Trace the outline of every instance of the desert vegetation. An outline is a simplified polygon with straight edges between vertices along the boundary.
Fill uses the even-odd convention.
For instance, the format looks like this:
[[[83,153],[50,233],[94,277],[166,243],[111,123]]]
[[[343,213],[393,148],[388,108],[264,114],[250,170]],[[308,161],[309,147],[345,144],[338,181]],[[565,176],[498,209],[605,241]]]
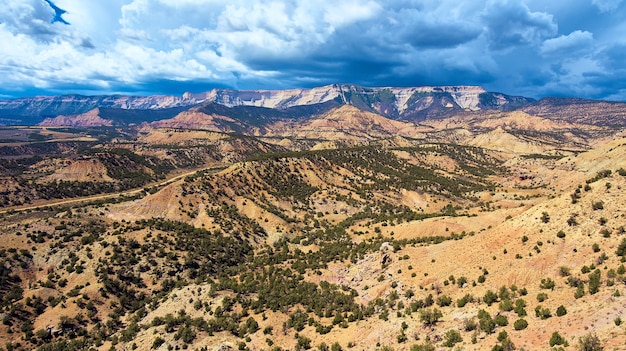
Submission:
[[[103,131],[99,141],[77,141],[40,144],[38,137],[23,137],[21,146],[3,146],[0,169],[4,178],[0,222],[0,334],[0,350],[211,350],[215,349],[264,350],[427,350],[455,348],[472,350],[557,349],[597,350],[619,347],[625,342],[622,318],[626,278],[625,198],[621,195],[626,184],[623,139],[587,151],[576,138],[577,150],[503,151],[498,143],[459,142],[450,136],[458,130],[438,130],[422,138],[394,138],[353,141],[258,137],[197,129],[141,129],[130,135]],[[570,142],[555,133],[516,130],[511,136],[536,143]],[[55,204],[53,200],[81,198],[96,194],[115,194],[113,198]],[[393,95],[383,92],[364,103],[389,104]],[[277,119],[263,110],[246,118]],[[31,157],[13,157],[30,147]],[[476,124],[468,132],[481,133]]]

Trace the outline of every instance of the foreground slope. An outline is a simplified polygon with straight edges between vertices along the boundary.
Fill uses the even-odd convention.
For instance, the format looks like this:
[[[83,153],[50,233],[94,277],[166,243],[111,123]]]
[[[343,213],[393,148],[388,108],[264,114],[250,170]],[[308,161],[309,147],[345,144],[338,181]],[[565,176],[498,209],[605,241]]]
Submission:
[[[504,348],[543,349],[566,342],[572,350],[581,339],[598,340],[608,349],[619,348],[626,340],[620,313],[624,308],[626,238],[625,234],[626,140],[618,138],[587,151],[554,149],[502,150],[492,144],[474,146],[396,138],[369,141],[367,145],[311,150],[308,141],[297,141],[304,151],[291,150],[251,138],[234,138],[212,131],[177,131],[148,128],[140,138],[162,144],[166,141],[184,150],[212,141],[224,148],[212,150],[215,157],[232,151],[231,166],[219,171],[201,171],[176,182],[148,189],[137,199],[87,204],[72,208],[52,207],[2,213],[0,260],[2,286],[0,339],[12,349],[211,349],[294,349],[323,348],[367,350],[384,347],[398,349],[459,346],[469,350]],[[510,117],[504,129],[519,136],[522,127]],[[142,164],[129,153],[116,152],[103,159],[108,163],[113,155]],[[467,133],[481,133],[493,120],[480,118],[481,127]],[[93,172],[101,172],[107,163],[93,164]],[[546,135],[533,137],[536,143],[548,139]]]

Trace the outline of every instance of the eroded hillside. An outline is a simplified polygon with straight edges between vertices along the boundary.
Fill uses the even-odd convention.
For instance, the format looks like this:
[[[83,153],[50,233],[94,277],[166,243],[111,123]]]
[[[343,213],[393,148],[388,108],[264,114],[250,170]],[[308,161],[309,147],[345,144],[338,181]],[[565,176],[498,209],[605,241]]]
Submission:
[[[46,179],[51,181],[74,174],[86,178],[85,167],[102,183],[118,179],[109,170],[130,172],[151,169],[144,161],[186,160],[176,155],[202,155],[198,164],[231,164],[220,170],[200,170],[181,179],[146,189],[134,199],[115,199],[3,212],[0,222],[0,275],[2,292],[0,338],[7,349],[74,350],[78,349],[119,350],[213,349],[288,350],[305,349],[412,350],[460,347],[467,350],[502,349],[544,349],[554,346],[574,349],[582,342],[599,342],[607,349],[618,349],[626,340],[621,314],[625,306],[626,200],[622,195],[626,182],[626,140],[617,138],[585,152],[593,135],[567,139],[571,147],[512,149],[496,143],[471,145],[396,137],[357,144],[326,136],[326,140],[236,137],[210,131],[149,128],[139,134],[131,150],[92,154],[100,161],[78,160],[53,169]],[[527,128],[514,116],[503,120],[507,134]],[[123,156],[144,168],[107,167]],[[481,128],[496,128],[490,118],[480,118]],[[465,128],[467,134],[482,133],[483,129]],[[533,142],[547,139],[539,134]]]

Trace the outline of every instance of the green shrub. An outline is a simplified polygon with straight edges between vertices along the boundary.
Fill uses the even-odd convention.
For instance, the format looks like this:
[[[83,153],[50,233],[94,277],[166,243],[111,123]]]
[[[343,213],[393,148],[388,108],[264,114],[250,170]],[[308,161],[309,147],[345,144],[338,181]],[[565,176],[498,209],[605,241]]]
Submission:
[[[551,337],[549,341],[549,345],[552,347],[556,345],[565,345],[566,347],[567,342],[558,332],[554,332]]]
[[[624,257],[626,254],[626,238],[623,238],[616,251],[616,255],[622,257]]]
[[[601,275],[601,271],[597,268],[595,271],[590,274],[589,275],[589,292],[591,295],[596,294],[599,290]]]
[[[495,302],[497,302],[498,298],[498,297],[493,291],[489,290],[488,290],[483,297],[483,302],[484,302],[489,306],[490,306]]]
[[[451,329],[453,330],[449,330],[445,333],[444,340],[444,345],[448,347],[452,347],[456,344],[463,341],[462,337],[459,331],[455,330]]]
[[[508,299],[504,300],[502,300],[499,305],[499,309],[502,311],[508,312],[513,310],[514,308],[512,301]]]
[[[436,324],[443,315],[440,310],[436,309],[438,308],[435,308],[431,309],[424,309],[420,311],[420,321],[424,323],[425,325],[430,326]]]
[[[450,306],[452,302],[452,298],[448,296],[444,295],[443,295],[437,298],[437,304],[441,307]]]
[[[522,330],[526,328],[527,328],[528,324],[526,320],[521,318],[517,320],[516,320],[513,325],[515,330]]]
[[[550,278],[545,278],[541,280],[540,287],[542,289],[548,289],[553,290],[555,286],[555,281]]]
[[[540,305],[538,305],[537,307],[536,305],[535,311],[536,317],[543,319],[547,319],[551,317],[552,316],[550,310],[547,308],[545,308]]]
[[[599,339],[596,334],[592,334],[590,333],[580,338],[578,344],[576,348],[576,350],[581,351],[602,351],[603,349],[602,345]]]
[[[479,325],[481,330],[486,333],[488,334],[492,334],[494,332],[496,325],[495,321],[494,321],[489,313],[484,310],[480,310],[478,313]]]
[[[507,326],[508,324],[508,319],[505,315],[501,314],[499,314],[494,318],[494,322],[499,326]]]
[[[428,342],[427,342],[423,344],[416,344],[411,346],[410,351],[435,351],[436,349],[434,345]]]
[[[165,343],[165,341],[164,339],[160,337],[156,337],[153,342],[151,349],[158,349],[159,347]]]
[[[545,293],[542,292],[538,294],[537,297],[538,302],[544,302],[548,297],[549,296]]]

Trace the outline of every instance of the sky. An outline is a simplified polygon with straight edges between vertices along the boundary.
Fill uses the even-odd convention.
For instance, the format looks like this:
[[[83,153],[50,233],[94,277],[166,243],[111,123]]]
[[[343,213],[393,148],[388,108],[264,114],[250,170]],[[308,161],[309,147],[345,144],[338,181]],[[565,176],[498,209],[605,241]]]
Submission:
[[[186,92],[204,92],[214,88],[257,89],[305,88],[340,83],[374,86],[478,85],[490,91],[530,97],[563,96],[626,101],[626,0],[300,0],[4,0],[0,8],[0,98],[40,95],[78,94],[157,94],[180,95]]]

